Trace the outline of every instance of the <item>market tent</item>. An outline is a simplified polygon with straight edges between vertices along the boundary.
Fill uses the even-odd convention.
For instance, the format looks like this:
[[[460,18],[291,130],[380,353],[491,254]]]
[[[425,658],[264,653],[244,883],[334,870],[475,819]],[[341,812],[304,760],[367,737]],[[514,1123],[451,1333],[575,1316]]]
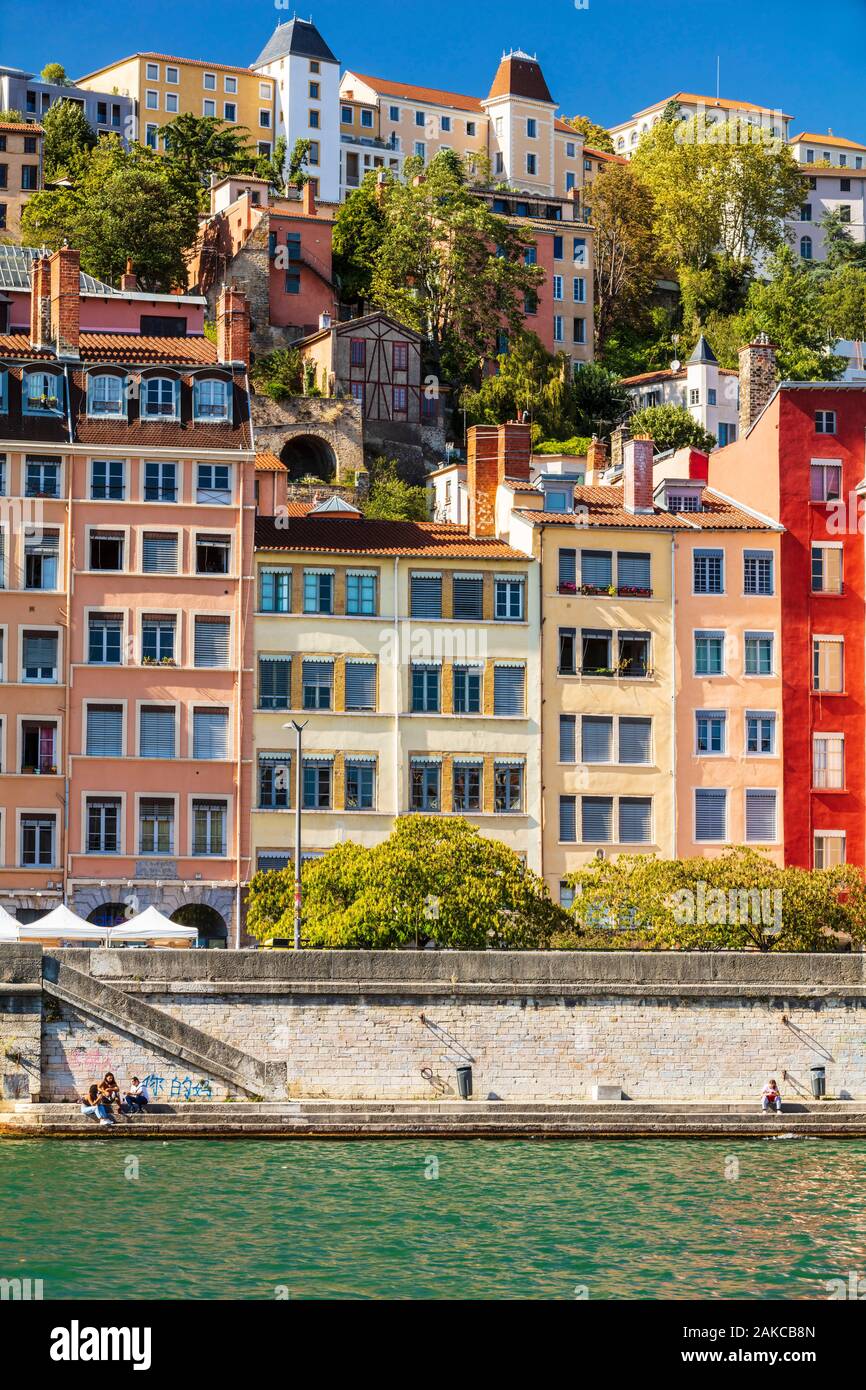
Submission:
[[[148,941],[153,941],[162,944],[169,942],[196,942],[198,935],[197,929],[172,922],[169,918],[151,906],[128,921],[110,929],[108,933],[109,945],[118,942],[134,943]]]
[[[19,924],[15,918],[10,914],[4,908],[0,907],[0,942],[16,941],[19,940]]]
[[[86,922],[62,903],[37,921],[28,924],[16,923],[18,934],[17,940],[66,941],[104,943],[109,929]]]

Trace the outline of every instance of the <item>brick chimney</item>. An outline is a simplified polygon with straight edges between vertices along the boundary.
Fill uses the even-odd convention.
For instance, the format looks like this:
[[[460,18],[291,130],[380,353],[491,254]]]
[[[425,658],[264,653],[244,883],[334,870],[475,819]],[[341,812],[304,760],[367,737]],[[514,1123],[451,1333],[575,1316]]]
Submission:
[[[529,424],[510,422],[498,427],[499,482],[508,479],[529,483],[531,474],[531,428]]]
[[[315,191],[311,181],[307,180],[302,187],[302,210],[305,215],[312,217],[316,216],[317,209]]]
[[[596,484],[600,482],[602,474],[607,470],[607,447],[604,441],[599,440],[597,436],[593,435],[587,450],[586,461],[586,482]]]
[[[120,286],[121,290],[132,291],[136,291],[138,288],[137,276],[134,271],[132,259],[128,258],[126,262],[125,271],[120,280]]]
[[[220,293],[217,305],[217,355],[220,363],[243,363],[248,369],[250,361],[250,328],[248,304],[245,296],[239,289],[224,286]]]
[[[630,431],[627,425],[620,425],[611,432],[611,467],[618,470],[622,470],[624,459],[624,447],[630,436]]]
[[[30,343],[35,348],[52,347],[50,281],[50,263],[48,257],[39,255],[32,263],[31,281],[30,326]]]
[[[495,536],[495,504],[497,487],[507,479],[528,483],[530,479],[531,453],[531,427],[525,424],[509,423],[499,425],[471,426],[467,433],[467,488],[469,496],[469,525],[472,536]]]
[[[55,350],[58,356],[78,358],[79,353],[80,321],[80,252],[68,247],[61,247],[50,257],[50,297],[51,331]]]
[[[654,450],[652,437],[646,436],[639,436],[626,442],[624,453],[623,491],[625,509],[632,514],[652,513],[653,509],[653,468]]]
[[[776,347],[771,342],[767,334],[762,332],[751,342],[739,350],[739,436],[743,437],[758,417],[774,392],[777,380]]]

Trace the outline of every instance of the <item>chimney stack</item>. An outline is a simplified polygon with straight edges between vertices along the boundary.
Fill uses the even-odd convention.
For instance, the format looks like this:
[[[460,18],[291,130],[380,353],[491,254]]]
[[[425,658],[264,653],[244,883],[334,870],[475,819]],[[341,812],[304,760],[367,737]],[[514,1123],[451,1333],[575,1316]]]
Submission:
[[[652,437],[646,436],[639,436],[626,442],[624,453],[623,489],[625,510],[632,514],[653,513],[653,468],[654,450]]]
[[[527,424],[510,423],[498,425],[471,426],[467,433],[467,488],[469,496],[469,525],[472,536],[492,536],[496,534],[495,502],[498,486],[507,479],[529,483],[531,462],[531,427]]]
[[[50,259],[51,332],[56,353],[60,357],[78,358],[79,352],[80,322],[80,252],[68,247],[62,247],[53,253]]]
[[[138,288],[137,276],[134,271],[132,259],[128,258],[126,262],[125,271],[120,280],[120,286],[121,290],[132,291],[136,291]]]
[[[217,304],[217,353],[218,361],[225,364],[232,363],[243,363],[248,370],[250,362],[250,328],[248,304],[244,294],[236,288],[224,286],[220,293]]]
[[[771,342],[767,334],[762,332],[750,343],[739,350],[739,436],[743,437],[761,413],[774,392],[777,382],[776,347]]]
[[[616,470],[621,471],[623,466],[624,458],[624,447],[630,436],[630,431],[627,425],[619,425],[611,433],[611,467]]]
[[[598,484],[607,467],[607,447],[604,441],[599,440],[597,436],[593,434],[586,456],[586,484]]]
[[[315,192],[311,181],[307,180],[302,187],[302,210],[305,215],[312,217],[317,216],[317,208]]]
[[[30,345],[39,349],[52,347],[50,279],[50,263],[47,256],[37,255],[32,264],[31,280],[30,329]]]

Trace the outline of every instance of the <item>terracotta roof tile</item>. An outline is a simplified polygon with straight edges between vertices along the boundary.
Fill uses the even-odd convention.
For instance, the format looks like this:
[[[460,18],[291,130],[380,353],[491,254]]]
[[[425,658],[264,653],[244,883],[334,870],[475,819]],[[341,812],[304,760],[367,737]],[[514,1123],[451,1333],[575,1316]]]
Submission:
[[[256,453],[255,466],[256,471],[284,473],[286,470],[284,465],[278,457],[273,453],[269,451],[261,451]]]
[[[479,99],[471,96],[369,76],[353,70],[345,75],[364,83],[380,94],[396,96],[411,100],[482,113],[482,107]]]
[[[82,360],[94,362],[115,361],[130,365],[145,363],[159,363],[183,365],[217,365],[216,346],[205,337],[153,337],[129,333],[105,333],[81,332],[79,348]],[[10,356],[28,359],[54,357],[50,349],[37,350],[31,346],[28,333],[0,335],[0,356]]]
[[[683,531],[732,529],[768,531],[774,529],[771,525],[728,502],[708,489],[704,491],[702,512],[671,513],[655,505],[652,513],[632,514],[623,506],[623,489],[618,486],[583,486],[574,489],[575,508],[586,508],[589,526]],[[535,524],[569,526],[577,530],[587,524],[568,514],[551,513],[519,507],[517,513]]]
[[[447,523],[371,520],[323,514],[292,519],[281,525],[281,519],[259,517],[256,522],[256,549],[378,555],[405,555],[437,559],[460,558],[495,561],[517,559],[528,562],[530,557],[493,537],[471,538],[467,528]]]
[[[866,144],[827,134],[808,132],[803,132],[798,135],[790,136],[789,143],[794,144],[806,141],[811,143],[861,151],[866,151]]]
[[[0,131],[20,133],[27,135],[44,135],[44,128],[39,124],[27,122],[0,122]]]
[[[500,62],[488,95],[488,101],[506,94],[547,103],[554,103],[538,60],[520,52],[504,55]]]

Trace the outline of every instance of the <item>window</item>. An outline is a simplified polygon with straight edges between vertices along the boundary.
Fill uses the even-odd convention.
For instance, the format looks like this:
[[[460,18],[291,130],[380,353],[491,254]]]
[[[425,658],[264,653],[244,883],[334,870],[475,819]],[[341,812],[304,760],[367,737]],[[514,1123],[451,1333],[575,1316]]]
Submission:
[[[722,789],[712,789],[700,788],[695,790],[695,842],[725,842],[727,838],[727,792]]]
[[[305,809],[330,809],[332,794],[332,762],[328,759],[304,758],[303,763],[303,805]]]
[[[145,144],[147,148],[153,149],[157,149],[158,143],[158,133],[159,127],[155,124],[147,123],[145,127]],[[209,106],[213,108],[214,102],[206,103],[205,107]]]
[[[526,156],[526,171],[527,175],[534,176],[537,172],[537,156],[533,153],[528,153]]]
[[[844,643],[842,637],[813,637],[813,690],[829,693],[840,693],[844,688]]]
[[[142,618],[142,660],[143,664],[175,663],[175,644],[176,622],[173,616],[164,616],[150,615]]]
[[[229,383],[221,379],[209,378],[194,381],[193,399],[195,421],[227,421],[230,417],[230,400]]]
[[[400,119],[400,111],[398,106],[390,105],[389,108],[389,120],[392,122],[398,122]]]
[[[584,550],[581,553],[581,588],[584,593],[595,594],[607,592],[612,586],[612,552]]]
[[[718,432],[719,446],[724,447],[736,440],[737,428],[734,423],[719,422],[718,427]]]
[[[800,220],[804,222],[810,222],[812,219],[812,209],[811,204],[807,203],[800,206]]]
[[[193,758],[197,760],[226,760],[229,755],[229,711],[225,708],[196,708],[193,712]]]
[[[23,815],[20,824],[20,851],[22,867],[50,867],[54,865],[55,853],[56,816],[53,814]]]
[[[88,622],[88,662],[92,664],[121,664],[123,618],[120,614],[90,615]]]
[[[765,633],[746,633],[745,638],[745,662],[744,667],[746,675],[773,675],[773,635]]]
[[[196,574],[207,574],[227,575],[230,571],[231,537],[226,535],[197,534],[196,539]]]
[[[347,759],[345,765],[345,810],[372,810],[375,806],[375,763],[371,760]]]
[[[144,501],[149,502],[175,502],[177,498],[177,463],[145,462]]]
[[[230,658],[230,618],[208,617],[201,616],[194,619],[194,665],[198,667],[221,668],[228,667]]]
[[[652,595],[651,580],[651,556],[646,553],[618,552],[617,557],[617,580],[618,594],[626,596],[648,596]]]
[[[313,166],[318,166],[320,162],[320,147],[318,141],[311,140],[309,144],[308,163]],[[314,192],[317,192],[317,180],[311,180]]]
[[[815,432],[819,434],[836,434],[836,412],[831,410],[819,410],[815,412]]]
[[[413,663],[411,669],[411,712],[440,712],[440,669],[438,665]]]
[[[179,73],[177,67],[167,66],[165,73],[165,81],[169,84],[178,84],[179,80]]]
[[[841,464],[837,462],[830,462],[812,461],[810,468],[810,500],[814,502],[838,500],[841,494]]]
[[[410,576],[410,617],[428,620],[435,620],[442,618],[442,575],[415,574]]]
[[[455,761],[453,767],[453,790],[452,803],[454,812],[480,812],[482,808],[482,784],[483,764],[479,762]]]
[[[143,418],[177,418],[179,414],[179,381],[164,377],[149,377],[142,381],[140,392],[140,411]],[[147,498],[144,500],[163,500],[152,498]]]
[[[171,799],[150,798],[141,798],[139,805],[139,854],[173,855],[174,851],[174,830],[175,812],[174,803]]]
[[[573,237],[573,260],[575,264],[586,264],[586,238],[580,237]]]
[[[224,857],[226,851],[227,806],[225,801],[194,799],[192,805],[193,834],[192,841],[192,855]]]
[[[159,110],[159,92],[154,89],[147,89],[145,105],[148,110]]]
[[[231,484],[231,470],[229,465],[197,464],[197,490],[196,499],[198,504],[208,504],[229,505],[232,499]]]
[[[625,844],[639,843],[643,844],[650,843],[652,839],[652,801],[650,797],[621,797],[618,804],[619,826],[618,842]]]
[[[771,552],[757,552],[745,551],[744,556],[744,592],[748,595],[771,595],[773,591],[773,556]]]
[[[494,611],[496,619],[502,621],[522,621],[524,606],[524,582],[522,578],[516,578],[496,577],[494,583]]]
[[[597,716],[583,716],[581,722],[581,760],[586,763],[608,763],[613,761],[613,717]]]
[[[416,759],[410,761],[410,809],[416,811],[437,812],[440,808],[440,790],[441,768],[439,763]]]
[[[259,124],[261,128],[270,128],[271,122],[271,113],[269,109],[265,108],[260,108],[259,115]]]
[[[651,760],[651,737],[652,723],[651,718],[637,717],[620,717],[618,730],[619,744],[619,763],[624,764],[649,764]]]
[[[572,549],[561,548],[558,553],[558,592],[562,594],[572,594],[576,592],[576,551]]]
[[[332,709],[333,662],[329,660],[304,659],[302,665],[303,695],[303,708],[309,710],[328,710]]]
[[[842,790],[845,786],[844,763],[844,739],[842,735],[832,734],[815,734],[813,738],[813,759],[812,786],[816,789]]]
[[[416,141],[414,144],[414,155],[418,158],[424,161],[426,157],[426,146],[424,141]]]
[[[408,391],[406,385],[394,385],[392,388],[392,415],[406,415],[408,411]]]
[[[695,674],[699,676],[711,676],[724,674],[724,634],[720,632],[695,632]]]
[[[120,848],[120,819],[121,803],[120,798],[105,798],[87,797],[86,802],[86,853],[118,854]]]
[[[618,637],[618,671],[621,676],[628,678],[644,678],[649,674],[650,638],[649,633],[631,632],[619,632]]]
[[[211,72],[205,72],[203,75],[203,86],[205,90],[215,91],[217,86],[216,74]]]
[[[53,590],[57,588],[59,548],[59,531],[45,531],[39,536],[25,539],[25,590]]]
[[[611,651],[611,642],[612,634],[606,630],[583,629],[581,633],[581,672],[585,675],[599,675],[608,676],[612,674]]]
[[[453,579],[453,619],[472,620],[481,620],[483,616],[483,580],[481,575],[462,575],[454,574]]]
[[[87,704],[86,709],[86,732],[85,751],[88,756],[111,758],[119,758],[123,756],[123,706],[116,704]]]
[[[455,714],[477,714],[481,712],[482,668],[465,665],[454,665],[453,670],[453,710]]]
[[[771,789],[746,789],[746,828],[745,837],[747,842],[755,842],[772,843],[776,841],[776,791]]]
[[[561,796],[559,802],[559,841],[566,843],[575,843],[577,838],[576,829],[576,796]]]
[[[149,81],[159,81],[159,67],[157,63],[148,62],[146,65],[146,79]]]
[[[721,711],[697,711],[696,716],[696,753],[700,755],[723,755],[726,751],[726,714]]]
[[[572,628],[560,628],[558,635],[558,672],[562,675],[577,675],[577,653],[576,630]]]
[[[290,708],[291,658],[287,656],[282,657],[271,656],[259,658],[259,707],[264,710],[286,710]]]
[[[523,789],[524,771],[523,764],[500,762],[494,762],[494,813],[520,813],[523,809]]]
[[[233,76],[225,75],[224,78],[224,91],[229,94],[237,94],[238,89],[237,78]]]
[[[91,467],[91,500],[123,500],[125,493],[125,463],[121,460],[93,460]]]
[[[775,751],[775,726],[776,716],[771,712],[746,712],[746,751],[748,755],[756,756],[763,755],[772,755]]]
[[[176,534],[166,533],[151,533],[145,532],[142,537],[142,570],[146,573],[176,574],[178,569],[178,539]]]
[[[46,722],[23,720],[21,726],[21,771],[26,774],[57,775],[57,726],[54,721]]]
[[[364,367],[366,360],[366,340],[361,338],[352,338],[350,341],[350,366]]]
[[[562,315],[553,315],[553,337],[555,342],[562,342],[564,339],[564,321]]]
[[[700,394],[699,389],[693,388],[689,390],[689,406],[695,406],[700,404]]]
[[[573,299],[575,303],[586,303],[586,279],[582,276],[575,276],[573,279]]]
[[[22,637],[22,678],[24,682],[41,683],[55,683],[58,678],[58,634],[24,630]]]
[[[583,796],[581,800],[581,840],[587,843],[602,843],[611,842],[613,838],[613,801],[611,797]]]
[[[287,613],[291,611],[291,588],[292,572],[290,567],[283,568],[261,569],[259,573],[260,587],[260,611],[270,613]]]
[[[717,395],[716,388],[707,388],[707,404],[714,407],[717,403]]]
[[[30,497],[58,498],[60,494],[60,464],[58,460],[27,456],[25,471],[25,496]]]
[[[271,809],[288,809],[290,804],[290,788],[291,762],[289,756],[278,754],[259,754],[258,765],[259,807]]]
[[[825,869],[838,866],[846,862],[846,837],[844,832],[838,831],[821,831],[815,833],[813,842],[814,852],[814,868],[819,869]]]
[[[139,756],[146,758],[174,759],[176,755],[175,738],[176,715],[174,707],[152,706],[142,706],[140,713]]]
[[[523,718],[525,714],[525,668],[522,664],[518,665],[495,664],[494,669],[494,697],[493,714],[498,716]]]
[[[101,374],[88,376],[87,403],[87,415],[119,417],[125,416],[125,378],[115,375]]]
[[[121,571],[124,566],[124,533],[120,531],[90,531],[89,566],[90,570],[109,571]]]
[[[554,300],[563,300],[563,279],[562,275],[554,275],[552,278],[552,296]]]
[[[816,593],[839,594],[843,592],[842,572],[843,562],[842,544],[836,545],[813,543],[811,549],[812,591]]]
[[[316,130],[320,128],[320,114],[318,109],[313,108],[308,111],[308,128]],[[362,120],[362,125],[364,124],[363,119]],[[362,111],[362,117],[364,113]]]
[[[376,663],[372,661],[348,660],[345,667],[345,710],[350,711],[372,711],[376,709],[376,678],[377,672]]]
[[[695,594],[721,594],[724,590],[724,553],[720,550],[695,550],[693,558],[693,589]]]
[[[333,573],[329,571],[321,571],[305,570],[304,575],[304,593],[303,612],[308,613],[333,614]]]

